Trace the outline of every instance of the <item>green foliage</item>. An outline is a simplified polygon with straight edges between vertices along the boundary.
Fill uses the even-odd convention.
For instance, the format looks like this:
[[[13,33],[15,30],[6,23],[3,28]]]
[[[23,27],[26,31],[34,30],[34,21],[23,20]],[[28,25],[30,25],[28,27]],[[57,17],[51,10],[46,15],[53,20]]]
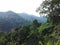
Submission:
[[[60,45],[60,40],[58,40],[56,44],[56,45]]]
[[[21,28],[21,26],[17,28],[10,32],[4,33],[6,32],[2,32],[2,34],[0,31],[0,45],[51,45],[55,43],[57,45],[59,45],[60,41],[58,41],[60,38],[60,24],[56,25],[54,25],[50,22],[44,23],[45,24],[38,23],[37,19],[36,21],[35,19],[31,25],[23,26]],[[53,42],[52,43],[52,41],[53,41]]]
[[[59,45],[60,45],[59,43],[60,43],[58,40],[60,39],[59,36],[60,38],[60,0],[44,0],[40,6],[41,7],[37,7],[39,8],[35,11],[39,12],[39,14],[43,14],[47,16],[47,23],[41,25],[38,29],[38,30],[40,37],[41,42],[43,42],[43,45],[46,45],[47,42],[47,45],[56,45],[54,44]],[[42,37],[42,38],[41,39],[41,37]],[[56,42],[57,42],[57,43],[56,44]]]
[[[3,37],[0,37],[0,45],[4,45],[6,43],[6,39],[5,36],[1,36]]]
[[[40,33],[42,30],[43,32],[43,30],[52,26],[53,26],[52,23],[45,23],[47,24],[43,24],[38,28]]]
[[[16,45],[16,42],[8,42],[7,45]]]
[[[5,32],[0,32],[0,45],[60,45],[60,23],[58,23],[60,21],[60,17],[59,16],[60,15],[60,9],[59,6],[60,6],[60,1],[59,0],[51,0],[49,1],[49,0],[45,0],[45,1],[43,1],[43,3],[42,3],[42,7],[41,7],[42,9],[41,9],[41,13],[48,14],[49,19],[52,19],[53,20],[53,22],[57,22],[54,24],[52,22],[46,22],[47,23],[41,24],[41,23],[38,23],[38,21],[37,20],[34,20],[32,23],[33,24],[27,25],[27,26],[21,26],[17,28],[10,32],[5,33]],[[57,5],[55,6],[55,5]],[[58,6],[56,7],[56,6]],[[39,9],[40,10],[40,8]],[[57,8],[58,7],[58,8]],[[50,12],[51,11],[51,12]],[[58,16],[57,15],[58,15]],[[48,21],[49,21],[49,20]],[[57,24],[56,24],[57,23]]]
[[[47,43],[47,45],[52,45],[52,43],[50,39]]]
[[[39,12],[41,15],[41,13],[45,15],[47,15],[49,21],[53,22],[53,24],[56,23],[60,23],[60,0],[44,0],[41,5],[42,6],[38,7],[37,12]]]
[[[0,32],[0,45],[53,45],[56,44],[56,45],[60,45],[60,23],[58,23],[60,21],[60,1],[59,0],[50,0],[50,1],[48,0],[43,1],[42,6],[41,6],[41,13],[43,13],[43,14],[47,14],[50,20],[47,20],[51,22],[46,22],[47,23],[41,24],[41,23],[38,23],[38,21],[37,20],[34,20],[31,25],[27,25],[27,26],[21,26],[15,29],[13,31],[5,33],[5,32]],[[38,10],[40,11],[40,6]],[[54,25],[53,22],[54,22]],[[58,6],[56,7],[56,6]],[[55,23],[55,22],[57,22]],[[57,8],[58,7],[58,8]],[[56,24],[57,23],[57,24]]]

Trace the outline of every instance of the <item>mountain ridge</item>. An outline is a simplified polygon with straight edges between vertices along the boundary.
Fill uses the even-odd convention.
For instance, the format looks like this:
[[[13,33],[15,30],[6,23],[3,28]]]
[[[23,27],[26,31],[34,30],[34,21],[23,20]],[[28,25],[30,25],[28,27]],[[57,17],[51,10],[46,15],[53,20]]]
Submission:
[[[0,12],[0,30],[5,31],[11,31],[11,29],[17,28],[17,27],[30,24],[30,22],[31,24],[33,20],[36,19],[41,22],[40,17],[39,18],[35,16],[24,13],[20,13],[20,14],[10,11],[6,11],[8,12]]]
[[[39,20],[37,21],[43,23],[46,22],[47,18],[46,20],[46,17],[40,16],[40,17],[32,15],[25,13],[19,13],[18,15],[27,20],[28,20],[32,21],[36,19],[37,20]]]

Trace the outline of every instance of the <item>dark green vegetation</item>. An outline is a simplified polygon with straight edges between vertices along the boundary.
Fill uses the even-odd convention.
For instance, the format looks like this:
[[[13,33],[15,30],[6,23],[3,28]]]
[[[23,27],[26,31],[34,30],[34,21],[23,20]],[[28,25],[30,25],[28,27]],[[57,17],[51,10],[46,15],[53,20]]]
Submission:
[[[37,20],[34,20],[32,24],[30,25],[21,27],[21,26],[15,29],[10,32],[0,32],[0,45],[60,45],[59,42],[60,44],[60,24],[55,25],[51,23],[47,23],[43,24],[37,22]]]
[[[47,21],[47,22],[43,24],[37,22],[39,21],[35,20],[34,20],[32,24],[24,26],[21,26],[15,29],[14,29],[10,32],[0,32],[0,45],[60,45],[60,0],[45,0],[42,4],[38,9],[37,11],[40,13],[41,13],[46,15],[48,20]],[[42,11],[41,9],[42,7]]]

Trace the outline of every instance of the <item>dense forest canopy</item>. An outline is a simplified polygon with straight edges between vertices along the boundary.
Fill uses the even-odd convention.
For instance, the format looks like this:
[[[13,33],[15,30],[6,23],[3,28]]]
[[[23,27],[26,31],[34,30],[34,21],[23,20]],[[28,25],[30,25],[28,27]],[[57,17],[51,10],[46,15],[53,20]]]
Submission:
[[[35,19],[32,24],[24,26],[21,26],[15,29],[12,30],[14,31],[8,32],[0,32],[0,45],[60,45],[60,0],[47,0],[43,1],[40,7],[37,8],[39,9],[35,10],[40,13],[38,14],[43,14],[47,16],[47,20],[48,19],[46,23],[42,24],[43,23],[38,23],[37,19],[36,21]]]

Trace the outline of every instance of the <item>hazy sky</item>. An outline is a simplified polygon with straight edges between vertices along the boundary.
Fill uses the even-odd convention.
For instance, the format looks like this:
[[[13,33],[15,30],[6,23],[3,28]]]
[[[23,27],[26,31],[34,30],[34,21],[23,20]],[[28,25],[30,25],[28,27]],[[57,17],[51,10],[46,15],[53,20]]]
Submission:
[[[42,0],[0,0],[0,12],[3,11],[1,12],[10,11],[8,10],[13,11],[17,13],[20,13],[25,12],[29,14],[39,15],[34,11],[38,8],[36,7],[40,7],[39,6],[42,2]]]

